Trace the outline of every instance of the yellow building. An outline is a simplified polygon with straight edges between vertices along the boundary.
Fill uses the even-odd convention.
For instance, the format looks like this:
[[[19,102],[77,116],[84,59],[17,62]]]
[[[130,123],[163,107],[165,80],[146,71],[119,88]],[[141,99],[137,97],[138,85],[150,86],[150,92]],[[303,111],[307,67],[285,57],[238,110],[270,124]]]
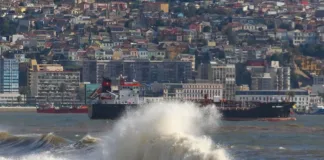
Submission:
[[[273,46],[269,48],[269,52],[272,53],[282,53],[283,51],[283,49],[279,46]]]
[[[216,42],[214,41],[208,41],[208,47],[215,47],[216,46]]]
[[[32,82],[31,83],[32,77],[32,72],[45,71],[63,71],[63,66],[62,66],[59,64],[37,64],[37,63],[36,59],[31,59],[29,65],[28,82],[29,86]]]
[[[25,7],[19,6],[21,7],[16,8],[16,12],[21,13],[25,12],[27,8]]]
[[[146,11],[156,12],[163,11],[164,13],[168,13],[169,11],[169,5],[168,3],[158,2],[147,2],[143,3],[143,10]]]
[[[237,86],[237,91],[249,91],[249,86],[247,85],[239,85],[241,86]]]
[[[186,54],[182,54],[179,56],[181,56],[180,60],[182,61],[191,62],[192,69],[194,72],[195,68],[195,55]]]
[[[319,75],[321,71],[321,68],[318,62],[314,59],[310,57],[300,56],[299,56],[295,59],[301,61],[301,69],[307,71],[316,75]]]
[[[33,58],[30,62],[30,71],[63,71],[63,66],[59,64],[37,64],[37,61],[34,59]]]
[[[120,60],[121,59],[123,54],[121,50],[114,50],[113,53],[112,59],[115,60]]]
[[[63,104],[68,105],[72,104],[72,102],[76,102],[78,100],[76,91],[79,86],[80,78],[80,71],[64,71],[63,67],[59,64],[37,64],[36,60],[32,59],[30,62],[30,67],[28,75],[29,77],[28,81],[28,85],[30,88],[30,96],[35,97],[36,103],[50,102]],[[60,94],[57,93],[60,92],[60,86],[65,83],[65,91]]]
[[[161,3],[160,6],[160,11],[161,9],[164,13],[168,13],[169,11],[169,4],[167,3]]]

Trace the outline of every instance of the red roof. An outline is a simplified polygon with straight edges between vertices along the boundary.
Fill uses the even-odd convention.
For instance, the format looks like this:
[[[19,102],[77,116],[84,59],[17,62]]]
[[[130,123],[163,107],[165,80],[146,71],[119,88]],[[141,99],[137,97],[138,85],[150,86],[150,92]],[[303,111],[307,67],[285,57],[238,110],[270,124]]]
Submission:
[[[301,3],[303,5],[309,5],[309,4],[308,0],[302,0]]]
[[[121,85],[123,86],[128,87],[140,87],[140,83],[138,82],[125,82]]]
[[[247,61],[247,66],[266,66],[267,65],[265,60],[251,60]]]

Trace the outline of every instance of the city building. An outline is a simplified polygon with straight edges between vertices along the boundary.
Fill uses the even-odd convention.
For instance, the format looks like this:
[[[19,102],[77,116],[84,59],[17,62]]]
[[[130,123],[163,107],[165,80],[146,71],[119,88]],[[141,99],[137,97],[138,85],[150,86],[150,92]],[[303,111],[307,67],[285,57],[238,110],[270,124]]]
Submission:
[[[238,88],[235,90],[240,91],[246,91],[250,90],[248,85],[244,84],[246,85],[241,85],[236,87]]]
[[[324,93],[324,75],[320,75],[316,76],[313,76],[313,80],[312,93]]]
[[[2,105],[2,104],[7,106],[8,105],[17,105],[15,106],[22,104],[26,101],[24,96],[18,93],[3,93],[1,94],[0,95],[0,105]]]
[[[204,99],[204,95],[207,95],[209,99],[212,99],[217,96],[218,97],[222,98],[223,96],[223,86],[222,84],[210,83],[185,83],[181,84],[177,83],[165,83],[164,86],[164,99],[168,99],[187,100],[200,100]]]
[[[291,101],[296,102],[297,108],[297,110],[302,111],[306,109],[307,110],[310,104],[309,92],[305,90],[251,90],[249,91],[236,91],[235,100],[238,101],[252,101],[267,102],[286,101]],[[294,93],[292,95],[294,96],[289,97],[289,92],[290,92]]]
[[[89,83],[93,84],[97,83],[97,71],[96,73],[97,65],[97,61],[95,60],[84,60],[82,63],[82,74],[81,81],[84,82],[91,82]]]
[[[0,59],[0,93],[18,93],[19,91],[19,62],[15,59],[7,59],[4,58]]]
[[[257,77],[252,77],[252,81],[251,85],[252,87],[250,88],[257,90],[272,90],[273,88],[273,81],[270,75],[270,73],[264,73],[263,76]]]
[[[205,64],[201,63],[202,64],[198,65],[197,71],[198,73],[198,77],[196,78],[200,79],[203,79],[208,80],[208,76],[209,64]]]
[[[50,65],[37,64],[32,66],[30,73],[29,83],[31,92],[30,96],[35,98],[37,103],[46,102],[53,102],[60,105],[63,101],[63,104],[72,104],[78,102],[77,96],[80,80],[80,72],[74,71],[64,71],[62,66],[56,64]]]
[[[248,71],[252,72],[251,73],[251,77],[252,81],[251,84],[251,90],[289,90],[290,88],[290,67],[280,67],[278,61],[272,61],[270,66],[265,65],[257,66],[247,66]]]
[[[144,2],[143,5],[144,11],[163,11],[164,13],[168,13],[169,11],[169,5],[168,3],[156,2]]]
[[[218,60],[216,61],[211,61],[210,64],[209,70],[209,74],[208,74],[210,82],[224,85],[223,94],[222,93],[224,99],[230,100],[234,100],[235,91],[236,87],[235,76],[236,76],[235,69],[235,65],[231,64],[226,64],[223,62]]]
[[[183,61],[172,61],[168,60],[158,61],[151,61],[147,59],[136,59],[132,60],[106,60],[93,62],[93,61],[84,62],[83,73],[83,81],[94,83],[100,83],[102,76],[110,77],[112,79],[119,77],[121,74],[127,76],[126,80],[131,81],[135,80],[143,83],[159,82],[182,83],[187,83],[188,79],[192,77],[192,69],[191,62]]]

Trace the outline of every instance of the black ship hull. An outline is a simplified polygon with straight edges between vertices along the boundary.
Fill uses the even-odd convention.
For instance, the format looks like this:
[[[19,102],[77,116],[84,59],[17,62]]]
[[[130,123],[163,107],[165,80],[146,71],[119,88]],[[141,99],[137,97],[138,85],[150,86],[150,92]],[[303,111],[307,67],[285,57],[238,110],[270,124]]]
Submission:
[[[222,114],[222,118],[225,120],[257,120],[272,121],[291,120],[295,120],[295,118],[291,117],[290,116],[292,112],[293,105],[296,104],[293,102],[272,102],[268,103],[261,103],[257,104],[257,106],[249,108],[250,107],[218,107],[218,109]]]
[[[90,119],[108,119],[113,120],[117,119],[123,115],[127,108],[128,109],[132,109],[137,107],[137,105],[127,104],[94,104],[88,107],[88,115]]]
[[[225,104],[214,103],[217,107],[218,111],[222,114],[222,118],[225,120],[233,120],[237,121],[248,120],[260,120],[271,121],[292,120],[296,120],[290,116],[294,102],[272,102],[270,103],[257,103],[252,107],[233,107],[233,105],[222,107]],[[90,119],[108,119],[113,120],[117,119],[122,116],[127,109],[135,109],[139,105],[125,104],[92,104],[88,109],[88,115]]]

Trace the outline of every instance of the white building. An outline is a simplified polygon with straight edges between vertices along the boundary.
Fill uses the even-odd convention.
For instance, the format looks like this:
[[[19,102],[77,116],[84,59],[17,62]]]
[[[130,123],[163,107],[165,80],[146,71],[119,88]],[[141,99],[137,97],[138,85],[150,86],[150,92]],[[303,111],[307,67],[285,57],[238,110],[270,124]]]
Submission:
[[[251,90],[249,91],[236,91],[235,100],[238,101],[252,101],[267,102],[286,101],[291,101],[296,102],[297,108],[297,110],[304,110],[308,108],[310,104],[310,99],[308,91],[304,90]],[[294,96],[289,98],[288,93],[289,92],[293,92]]]
[[[189,83],[183,84],[179,83],[181,84],[167,84],[165,85],[164,94],[164,99],[167,100],[171,99],[188,100],[199,100],[204,99],[204,95],[208,94],[207,95],[209,99],[213,99],[215,96],[219,97],[223,97],[223,86],[222,84],[210,83]]]
[[[0,104],[10,105],[11,104],[19,105],[20,104],[24,104],[25,100],[25,96],[18,93],[2,93],[4,94],[0,94]]]
[[[236,86],[235,78],[236,74],[235,69],[235,65],[233,64],[225,64],[221,61],[211,61],[210,64],[208,78],[212,83],[221,84],[223,84],[224,85],[222,97],[228,100],[234,100],[234,98]]]

